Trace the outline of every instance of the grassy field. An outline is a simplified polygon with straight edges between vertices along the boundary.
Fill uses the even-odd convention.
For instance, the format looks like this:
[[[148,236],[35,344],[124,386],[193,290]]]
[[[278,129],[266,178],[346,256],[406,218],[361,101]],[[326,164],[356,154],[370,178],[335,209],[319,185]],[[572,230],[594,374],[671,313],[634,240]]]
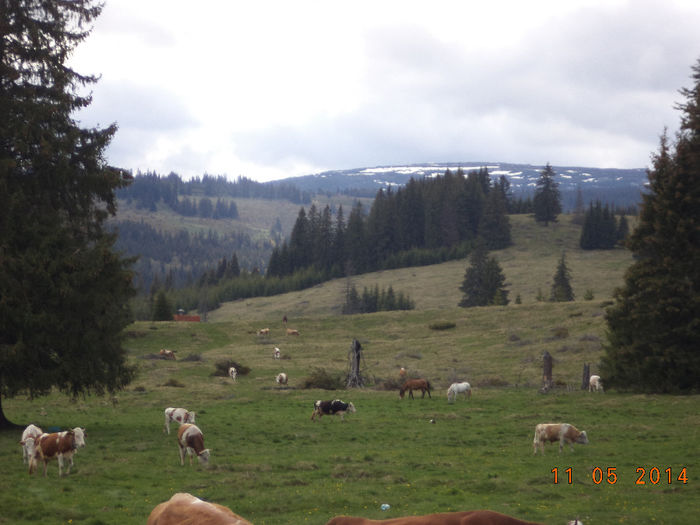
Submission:
[[[88,397],[71,401],[56,393],[33,401],[20,397],[2,401],[6,416],[19,424],[34,422],[43,428],[83,426],[87,429],[87,447],[77,452],[73,473],[58,480],[56,463],[49,465],[49,477],[29,476],[21,458],[20,431],[0,433],[0,523],[144,524],[151,508],[180,490],[223,504],[258,525],[323,523],[338,513],[380,518],[442,511],[488,508],[553,525],[578,517],[588,525],[615,523],[693,523],[700,495],[697,478],[700,443],[700,396],[646,396],[617,393],[591,394],[579,390],[582,365],[589,362],[596,373],[605,335],[604,308],[630,259],[624,250],[592,254],[575,250],[576,229],[568,224],[534,230],[524,221],[513,228],[518,232],[514,248],[497,253],[513,292],[521,294],[523,304],[489,308],[456,308],[466,261],[355,277],[357,286],[374,281],[408,292],[418,305],[414,311],[351,316],[333,315],[342,294],[342,281],[283,296],[232,303],[211,314],[208,323],[137,323],[128,328],[125,344],[139,372],[135,381],[115,399]],[[180,466],[175,436],[163,434],[163,408],[183,406],[195,411],[212,456],[209,468]],[[299,388],[316,366],[338,374],[346,373],[351,339],[361,340],[364,352],[363,370],[368,388],[336,391]],[[566,421],[588,432],[590,443],[558,454],[556,447],[548,446],[544,457],[532,454],[532,435],[537,422]],[[561,250],[566,248],[578,301],[562,304],[535,301],[538,287],[546,294]],[[395,380],[400,366],[429,379],[435,388],[430,399],[400,400],[397,391],[382,389],[384,382]],[[309,421],[314,400],[337,398],[353,402],[358,410],[344,421],[330,417]],[[252,369],[234,384],[229,378],[212,376],[217,360],[232,359]],[[546,349],[554,358],[555,391],[540,395],[541,357]],[[471,400],[447,404],[445,389],[454,380],[469,380],[475,389]],[[162,347],[177,350],[178,361],[147,359]],[[285,337],[281,320],[284,314],[302,336]],[[289,374],[289,386],[278,388],[273,379],[280,370]],[[454,323],[452,330],[434,330],[429,327],[439,321]],[[270,326],[270,337],[257,337],[257,329]],[[283,351],[281,361],[271,358],[275,345]],[[581,299],[587,288],[594,289],[594,300]]]

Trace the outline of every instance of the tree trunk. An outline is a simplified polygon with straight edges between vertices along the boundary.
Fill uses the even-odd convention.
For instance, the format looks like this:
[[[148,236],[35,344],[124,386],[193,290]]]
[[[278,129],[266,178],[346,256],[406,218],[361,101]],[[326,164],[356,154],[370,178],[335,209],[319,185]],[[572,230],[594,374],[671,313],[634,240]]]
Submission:
[[[542,392],[548,392],[552,388],[553,384],[552,376],[553,360],[551,355],[546,350],[543,356],[543,377]]]
[[[2,408],[2,395],[0,395],[0,430],[15,430],[23,427],[12,422],[7,419]]]
[[[588,389],[590,378],[590,364],[586,364],[584,363],[583,367],[583,371],[581,389],[584,390]]]

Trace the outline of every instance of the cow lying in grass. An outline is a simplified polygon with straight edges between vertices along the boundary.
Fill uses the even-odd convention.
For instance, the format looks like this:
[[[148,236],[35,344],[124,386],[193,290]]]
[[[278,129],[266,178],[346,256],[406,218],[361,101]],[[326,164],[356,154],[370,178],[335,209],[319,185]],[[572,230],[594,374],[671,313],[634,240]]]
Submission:
[[[431,515],[399,517],[383,520],[375,520],[358,517],[340,516],[331,519],[326,525],[538,525],[538,523],[522,520],[490,510],[476,510],[470,511],[429,514]]]
[[[161,349],[159,352],[159,356],[164,359],[175,360],[176,360],[175,352],[167,349]]]
[[[206,502],[187,493],[176,493],[166,502],[161,503],[154,508],[148,518],[147,525],[183,525],[190,524],[223,525],[252,525],[250,522],[232,512],[230,509],[219,504]]]
[[[533,442],[534,450],[534,454],[537,454],[538,447],[544,455],[544,444],[547,442],[559,442],[559,452],[561,453],[564,444],[568,443],[573,451],[573,443],[588,444],[588,439],[585,431],[580,431],[572,425],[565,423],[558,423],[554,424],[550,423],[548,424],[540,424],[536,425],[535,433]]]
[[[341,400],[337,399],[336,400],[328,401],[317,400],[314,404],[314,409],[312,413],[311,420],[314,421],[317,415],[320,419],[324,415],[340,415],[342,421],[344,421],[344,414],[347,412],[354,413],[357,411],[352,403],[346,403]]]

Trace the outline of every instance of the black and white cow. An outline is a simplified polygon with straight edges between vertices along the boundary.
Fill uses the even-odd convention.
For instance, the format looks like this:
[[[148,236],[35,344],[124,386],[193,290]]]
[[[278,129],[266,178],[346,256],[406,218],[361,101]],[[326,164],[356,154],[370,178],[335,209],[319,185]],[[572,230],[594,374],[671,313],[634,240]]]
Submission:
[[[314,421],[316,416],[321,417],[324,415],[340,415],[342,421],[344,419],[344,414],[347,412],[353,413],[357,411],[352,403],[346,403],[341,400],[337,399],[336,400],[328,401],[317,400],[314,404],[314,409],[311,418]]]

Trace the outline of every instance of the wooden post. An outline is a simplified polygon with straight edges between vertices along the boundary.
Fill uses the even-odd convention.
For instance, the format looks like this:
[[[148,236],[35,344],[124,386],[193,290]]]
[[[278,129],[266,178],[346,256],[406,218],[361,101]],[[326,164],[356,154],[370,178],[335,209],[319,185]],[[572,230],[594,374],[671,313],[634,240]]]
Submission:
[[[551,389],[553,385],[552,374],[553,360],[551,355],[546,350],[543,356],[543,382],[542,391],[547,392]]]
[[[587,390],[589,386],[590,376],[590,364],[586,364],[584,363],[583,367],[583,371],[581,389],[583,390]]]
[[[350,364],[350,370],[347,381],[347,387],[364,387],[364,381],[360,372],[361,352],[362,347],[358,340],[354,339],[353,340],[349,354]]]

